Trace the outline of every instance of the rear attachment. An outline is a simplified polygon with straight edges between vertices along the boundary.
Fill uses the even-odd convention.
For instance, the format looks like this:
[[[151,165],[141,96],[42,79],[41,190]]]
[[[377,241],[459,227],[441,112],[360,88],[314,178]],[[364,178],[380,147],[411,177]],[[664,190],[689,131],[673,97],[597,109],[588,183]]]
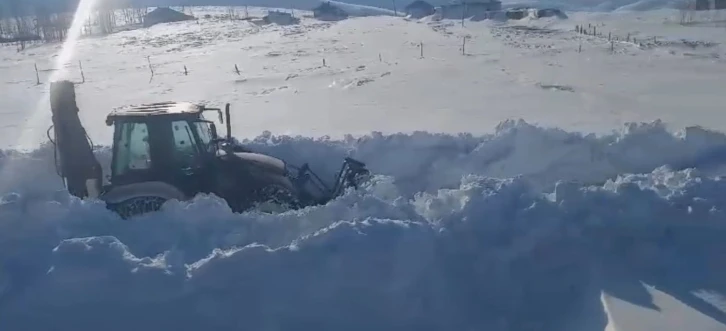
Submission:
[[[76,103],[76,97],[73,83],[69,81],[51,82],[50,89],[50,102],[53,124],[48,130],[48,137],[55,146],[56,160],[56,165],[58,173],[63,179],[69,193],[79,198],[92,197],[98,197],[100,193],[102,184],[102,169],[93,152],[89,137],[81,123],[78,114],[79,110]],[[50,133],[53,129],[55,139],[51,139]]]

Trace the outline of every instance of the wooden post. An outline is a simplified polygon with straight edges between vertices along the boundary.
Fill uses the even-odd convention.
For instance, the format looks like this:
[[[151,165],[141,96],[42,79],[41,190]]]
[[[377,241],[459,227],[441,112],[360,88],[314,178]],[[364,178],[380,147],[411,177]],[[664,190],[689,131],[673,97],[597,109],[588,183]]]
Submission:
[[[578,53],[581,53],[582,51],[582,45],[580,42],[578,49]]]
[[[466,43],[466,38],[467,40],[466,36],[463,37],[462,48],[462,55],[466,55],[465,49]]]
[[[380,53],[379,54],[379,62],[382,62],[382,57]]]
[[[611,41],[612,40],[611,37],[611,32],[609,32],[608,35],[608,40]]]
[[[323,58],[322,61],[323,67],[327,67],[325,58]]]
[[[188,71],[186,66],[184,64],[184,73],[186,77],[188,75]]]
[[[38,85],[42,84],[40,82],[39,74],[39,71],[37,65],[37,63],[34,64],[36,76],[36,84]]]
[[[238,68],[237,64],[235,64],[235,73],[236,71],[237,75],[240,75],[240,70]]]
[[[152,65],[150,61],[150,56],[147,56],[147,60],[151,75],[150,78],[149,83],[151,83],[153,79],[154,75],[154,71]]]
[[[611,41],[611,52],[614,53],[614,43],[615,42]]]
[[[597,36],[597,31],[596,27],[593,27],[593,35],[596,36]]]
[[[423,46],[423,42],[420,42],[420,57],[422,58],[424,57]]]
[[[82,83],[85,83],[85,77],[81,61],[79,60],[78,62],[81,76],[82,80]]]

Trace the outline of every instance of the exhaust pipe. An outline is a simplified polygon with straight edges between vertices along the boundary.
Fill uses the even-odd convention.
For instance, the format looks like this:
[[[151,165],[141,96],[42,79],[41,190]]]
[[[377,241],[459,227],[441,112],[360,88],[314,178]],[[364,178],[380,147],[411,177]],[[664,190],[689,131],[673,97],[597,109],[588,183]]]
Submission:
[[[227,140],[231,140],[232,136],[231,131],[230,112],[230,103],[227,103],[225,106],[226,127],[227,132],[226,137],[227,135]]]

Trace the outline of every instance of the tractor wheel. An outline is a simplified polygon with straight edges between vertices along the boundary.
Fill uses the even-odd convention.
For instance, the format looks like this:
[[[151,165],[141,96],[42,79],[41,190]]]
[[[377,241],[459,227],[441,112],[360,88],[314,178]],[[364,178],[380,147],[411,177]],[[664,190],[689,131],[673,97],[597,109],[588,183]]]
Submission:
[[[299,208],[300,204],[295,194],[287,188],[283,186],[275,184],[271,184],[261,189],[258,194],[258,202],[255,209],[267,213],[276,213]]]
[[[113,205],[111,209],[121,216],[124,219],[143,214],[160,210],[162,205],[168,200],[164,198],[155,196],[147,196],[145,197],[137,197],[129,199]]]

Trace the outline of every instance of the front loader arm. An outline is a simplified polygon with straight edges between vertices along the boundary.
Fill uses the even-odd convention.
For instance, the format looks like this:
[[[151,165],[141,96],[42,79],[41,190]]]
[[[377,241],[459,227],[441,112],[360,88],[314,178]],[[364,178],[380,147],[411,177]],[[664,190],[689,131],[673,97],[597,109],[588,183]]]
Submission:
[[[358,189],[362,183],[369,179],[370,173],[363,162],[347,157],[344,160],[340,170],[333,181],[333,187],[329,186],[316,174],[312,171],[307,163],[300,167],[296,167],[288,165],[290,171],[289,176],[300,195],[301,202],[305,205],[323,204],[343,194],[347,188]]]

